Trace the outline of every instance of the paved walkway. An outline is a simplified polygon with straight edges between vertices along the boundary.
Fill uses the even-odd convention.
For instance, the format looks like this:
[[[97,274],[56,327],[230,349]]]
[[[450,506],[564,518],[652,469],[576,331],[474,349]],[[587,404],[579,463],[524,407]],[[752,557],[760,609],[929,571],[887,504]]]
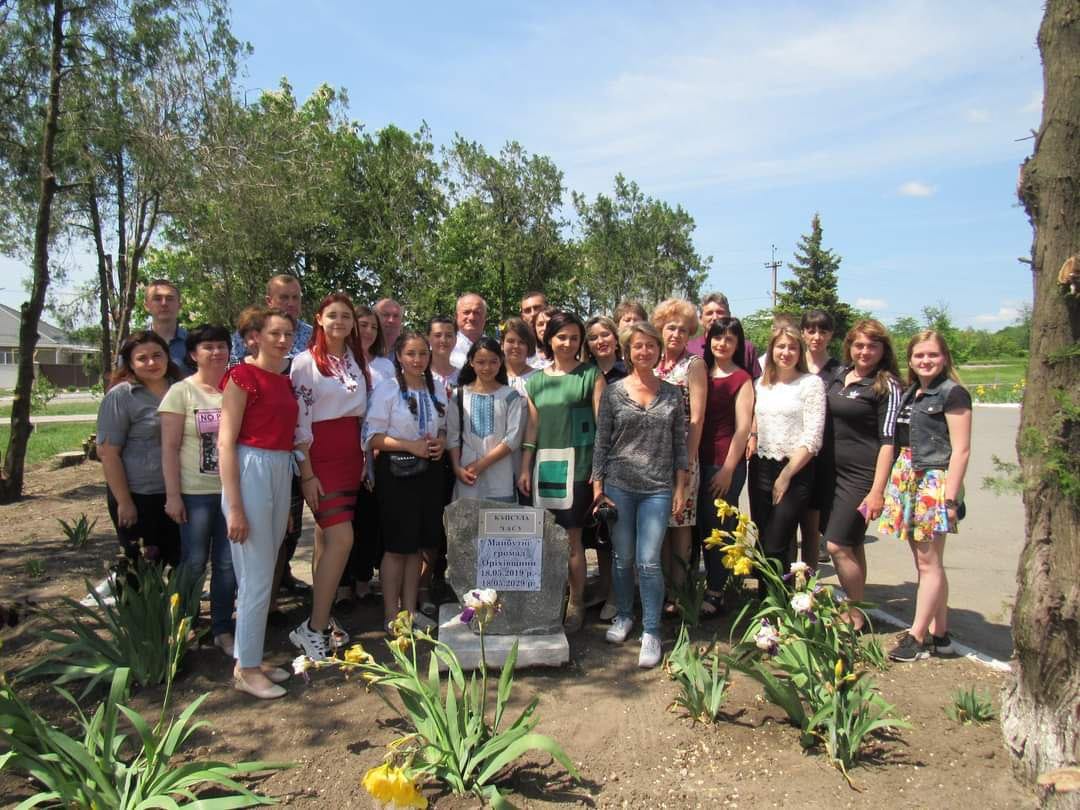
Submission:
[[[41,424],[73,422],[96,422],[97,416],[96,412],[87,414],[53,415],[31,415],[31,423],[36,425]]]

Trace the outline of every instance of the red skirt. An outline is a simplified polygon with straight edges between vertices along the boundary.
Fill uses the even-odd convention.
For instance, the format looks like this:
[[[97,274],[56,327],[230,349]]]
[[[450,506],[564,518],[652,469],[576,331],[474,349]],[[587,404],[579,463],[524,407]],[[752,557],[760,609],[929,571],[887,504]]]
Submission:
[[[338,419],[312,422],[313,441],[309,451],[314,475],[319,479],[324,495],[320,498],[318,510],[313,514],[317,523],[321,528],[352,521],[357,497],[364,475],[364,455],[361,444],[361,422],[359,417],[343,417]]]

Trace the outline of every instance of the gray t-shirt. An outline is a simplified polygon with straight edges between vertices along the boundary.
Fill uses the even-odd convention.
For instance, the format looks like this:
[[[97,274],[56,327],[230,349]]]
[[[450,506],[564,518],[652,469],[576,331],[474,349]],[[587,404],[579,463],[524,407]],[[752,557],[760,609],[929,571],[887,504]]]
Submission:
[[[642,407],[630,397],[625,388],[625,380],[620,380],[604,388],[599,409],[593,455],[593,476],[628,492],[653,493],[673,489],[675,471],[689,469],[686,441],[686,420],[681,389],[662,380],[658,393],[647,407]]]
[[[121,456],[129,489],[133,494],[161,494],[165,492],[161,461],[161,437],[159,408],[160,400],[144,386],[138,383],[122,382],[110,389],[103,398],[97,418],[97,442],[121,448]]]

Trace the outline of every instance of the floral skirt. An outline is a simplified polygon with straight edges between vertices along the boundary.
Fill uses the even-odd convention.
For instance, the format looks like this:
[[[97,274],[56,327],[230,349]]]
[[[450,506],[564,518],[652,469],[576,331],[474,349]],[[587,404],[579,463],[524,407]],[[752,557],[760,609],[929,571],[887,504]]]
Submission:
[[[931,542],[937,534],[953,533],[957,531],[955,523],[950,524],[945,501],[946,469],[917,470],[913,467],[911,449],[907,447],[902,449],[892,469],[889,481],[885,489],[884,506],[878,525],[879,531],[893,535],[901,539],[918,542]]]

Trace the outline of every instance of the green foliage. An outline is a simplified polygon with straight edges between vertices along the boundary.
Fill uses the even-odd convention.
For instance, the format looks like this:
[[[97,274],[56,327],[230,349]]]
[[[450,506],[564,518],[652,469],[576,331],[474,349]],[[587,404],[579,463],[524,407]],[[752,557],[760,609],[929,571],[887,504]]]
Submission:
[[[76,423],[53,423],[35,425],[30,436],[25,460],[28,465],[36,464],[50,459],[58,453],[79,449],[88,434],[89,425]],[[6,424],[0,424],[0,447],[7,447],[10,426]]]
[[[572,195],[581,234],[581,254],[575,276],[577,282],[576,303],[582,312],[612,312],[620,301],[630,299],[639,300],[647,310],[672,294],[696,301],[712,261],[711,257],[702,258],[695,250],[691,239],[696,222],[680,205],[672,209],[667,203],[645,196],[636,183],[619,174],[615,176],[613,197],[599,193],[592,204],[579,192]]]
[[[1020,466],[1016,463],[1003,461],[1000,457],[994,454],[991,461],[997,474],[983,477],[982,488],[990,491],[997,495],[1021,495],[1024,488],[1024,480]]]
[[[26,576],[30,581],[37,581],[43,578],[46,570],[44,561],[38,558],[33,558],[26,561],[24,568]]]
[[[678,563],[683,569],[683,576],[680,584],[674,589],[675,603],[681,616],[683,624],[691,628],[699,626],[701,619],[701,611],[707,586],[706,580],[695,572],[690,561],[678,559]]]
[[[514,685],[514,669],[518,649],[516,641],[503,665],[498,683],[492,723],[487,722],[488,679],[482,622],[480,626],[481,650],[480,678],[475,672],[467,679],[453,649],[424,632],[415,630],[408,614],[403,612],[394,624],[395,640],[386,642],[393,656],[393,665],[379,664],[357,644],[346,651],[343,661],[314,662],[301,658],[300,670],[330,666],[360,673],[365,682],[374,686],[384,701],[408,723],[413,732],[391,744],[391,749],[412,761],[411,774],[433,776],[457,794],[473,794],[495,807],[511,807],[497,786],[496,778],[515,761],[530,751],[544,751],[565,767],[574,778],[580,777],[572,762],[555,739],[533,731],[540,719],[534,715],[540,698],[534,697],[511,724],[503,723]],[[418,644],[431,645],[426,674],[418,659]],[[394,694],[401,700],[402,712],[383,692]],[[440,662],[448,672],[444,691],[439,671]]]
[[[1036,468],[1035,477],[1053,488],[1076,507],[1080,507],[1080,457],[1075,448],[1075,438],[1080,419],[1080,401],[1068,391],[1056,387],[1051,392],[1059,408],[1050,419],[1045,432],[1029,427],[1021,432],[1019,442],[1020,455],[1025,465],[1034,464]]]
[[[136,683],[146,686],[164,682],[183,658],[193,640],[177,630],[181,625],[190,626],[187,615],[194,611],[185,606],[197,606],[202,587],[201,577],[190,581],[177,568],[167,580],[161,566],[139,557],[130,571],[124,557],[113,575],[114,589],[119,591],[114,604],[96,591],[90,581],[86,580],[87,589],[93,597],[93,604],[85,605],[68,597],[62,597],[59,606],[39,613],[42,626],[41,637],[60,645],[21,673],[19,677],[54,676],[57,685],[86,679],[82,695],[88,695],[101,681],[109,679],[120,668],[129,669]]]
[[[70,523],[63,519],[57,519],[64,534],[70,545],[78,549],[84,548],[89,540],[95,526],[96,526],[97,520],[90,521],[85,512],[80,514],[79,519]]]
[[[681,627],[675,645],[667,658],[666,667],[672,679],[678,684],[680,691],[672,705],[682,708],[694,722],[714,723],[727,696],[730,683],[728,666],[724,664],[714,642],[704,652],[689,641],[688,625],[684,622]]]
[[[806,748],[822,742],[831,761],[845,774],[855,764],[869,734],[885,727],[900,728],[909,726],[893,714],[893,707],[884,700],[867,676],[869,668],[883,665],[881,646],[864,647],[847,618],[851,610],[864,610],[867,605],[837,598],[832,588],[818,584],[818,576],[801,563],[794,564],[787,580],[755,544],[756,527],[741,514],[735,531],[719,535],[730,542],[724,549],[724,565],[731,568],[749,558],[764,596],[756,607],[747,605],[733,624],[733,635],[743,628],[741,637],[724,660],[732,668],[761,683],[767,699],[780,707],[801,731],[800,739]],[[724,506],[719,516],[728,511],[738,515],[737,510]]]
[[[787,265],[795,276],[782,282],[783,290],[777,295],[776,310],[793,314],[797,317],[807,310],[817,308],[832,314],[836,324],[835,335],[843,336],[853,322],[851,307],[838,298],[838,271],[842,258],[831,250],[822,247],[822,228],[819,214],[815,213],[811,223],[811,233],[802,235],[794,254],[795,261]]]
[[[235,778],[290,766],[265,762],[243,762],[238,764],[192,759],[182,751],[193,734],[208,724],[192,720],[209,693],[200,696],[175,719],[167,721],[169,694],[167,690],[159,719],[153,727],[128,704],[130,673],[126,667],[113,672],[108,696],[88,719],[72,696],[58,686],[55,690],[73,706],[82,734],[75,738],[45,721],[0,675],[0,746],[6,751],[0,758],[0,770],[26,775],[40,790],[17,806],[16,810],[40,806],[71,808],[127,810],[156,807],[166,808],[191,803],[209,810],[276,804],[274,800],[259,795],[237,782]],[[212,787],[216,796],[199,800],[194,791],[201,786]],[[122,733],[119,722],[125,718],[136,734]]]
[[[31,413],[44,413],[48,407],[50,401],[54,399],[59,393],[57,389],[43,373],[38,373],[35,378],[31,391]]]
[[[944,708],[948,717],[954,721],[965,725],[976,723],[984,723],[993,720],[995,715],[990,695],[981,693],[972,686],[966,689],[961,688],[955,691],[952,696],[951,703]]]

